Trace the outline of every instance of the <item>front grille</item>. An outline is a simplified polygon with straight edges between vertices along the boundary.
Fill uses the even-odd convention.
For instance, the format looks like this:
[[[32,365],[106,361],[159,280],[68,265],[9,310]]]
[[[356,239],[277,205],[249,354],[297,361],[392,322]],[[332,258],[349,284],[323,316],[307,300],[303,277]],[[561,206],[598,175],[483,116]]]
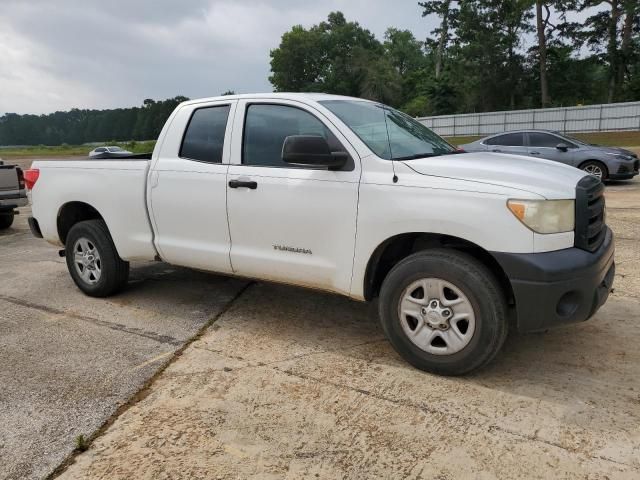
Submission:
[[[633,167],[635,172],[638,172],[640,169],[640,160],[635,160],[634,163],[634,167]]]
[[[604,186],[600,180],[593,176],[585,176],[578,183],[576,187],[575,222],[575,246],[588,251],[595,251],[604,241],[606,229],[605,220],[605,207]]]

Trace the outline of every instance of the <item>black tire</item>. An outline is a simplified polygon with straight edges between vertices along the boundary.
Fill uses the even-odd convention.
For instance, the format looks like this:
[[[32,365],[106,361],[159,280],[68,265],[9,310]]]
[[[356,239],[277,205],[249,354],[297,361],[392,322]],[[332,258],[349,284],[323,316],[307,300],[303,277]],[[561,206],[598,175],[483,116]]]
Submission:
[[[75,224],[70,230],[67,236],[65,249],[67,266],[72,278],[80,290],[91,297],[106,297],[118,292],[127,284],[129,272],[129,263],[122,260],[119,256],[104,220],[87,220]],[[88,283],[79,273],[74,261],[76,242],[82,238],[87,239],[99,253],[101,271],[100,276],[96,283]]]
[[[607,166],[603,163],[599,161],[595,160],[590,160],[580,165],[580,169],[587,173],[592,174],[590,170],[594,168],[598,169],[602,172],[602,176],[600,177],[601,181],[605,181],[609,179],[609,174]]]
[[[415,253],[404,259],[392,268],[382,284],[379,301],[379,314],[383,329],[391,344],[403,358],[418,369],[442,375],[462,375],[478,369],[490,362],[498,353],[506,339],[508,327],[505,296],[496,278],[484,265],[471,256],[454,250],[434,249]],[[475,329],[467,345],[456,353],[441,355],[430,353],[414,344],[405,332],[401,324],[399,309],[402,294],[412,283],[420,279],[430,277],[442,279],[458,288],[467,298],[473,309],[475,317]]]
[[[14,213],[12,212],[10,213],[0,213],[0,230],[8,229],[13,224],[14,218]]]

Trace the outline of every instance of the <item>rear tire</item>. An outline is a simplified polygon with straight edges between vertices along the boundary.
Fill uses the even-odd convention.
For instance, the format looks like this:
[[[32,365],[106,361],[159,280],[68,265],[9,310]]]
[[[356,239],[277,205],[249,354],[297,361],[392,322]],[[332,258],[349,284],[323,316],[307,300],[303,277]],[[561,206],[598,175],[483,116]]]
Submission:
[[[14,216],[15,216],[13,212],[10,212],[10,213],[3,214],[5,213],[0,213],[0,230],[8,229],[12,225],[14,220]]]
[[[80,290],[89,296],[98,297],[107,297],[119,291],[127,284],[129,272],[129,263],[122,260],[119,256],[104,220],[87,220],[75,224],[70,230],[67,236],[65,250],[67,267],[72,278]]]
[[[409,363],[422,370],[443,375],[462,375],[483,367],[495,357],[504,343],[507,333],[507,310],[504,293],[494,275],[481,263],[471,256],[457,251],[442,249],[435,249],[416,253],[400,261],[389,273],[382,284],[379,302],[379,314],[384,332],[396,351]]]
[[[594,160],[590,160],[580,165],[580,169],[584,171],[589,174],[594,176],[602,181],[608,180],[609,174],[608,170],[605,164],[599,161]]]

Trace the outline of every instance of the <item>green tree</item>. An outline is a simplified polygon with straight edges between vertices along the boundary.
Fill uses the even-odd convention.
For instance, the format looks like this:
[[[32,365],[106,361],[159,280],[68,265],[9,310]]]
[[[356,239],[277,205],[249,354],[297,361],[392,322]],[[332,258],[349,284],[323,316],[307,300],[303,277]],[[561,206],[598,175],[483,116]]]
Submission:
[[[301,26],[295,26],[283,35],[279,47],[270,51],[272,76],[268,77],[276,91],[324,91],[339,94],[356,96],[360,94],[364,74],[362,66],[364,59],[383,56],[384,52],[382,46],[372,33],[362,27],[356,22],[347,22],[342,12],[332,12],[328,16],[327,20],[307,30]]]

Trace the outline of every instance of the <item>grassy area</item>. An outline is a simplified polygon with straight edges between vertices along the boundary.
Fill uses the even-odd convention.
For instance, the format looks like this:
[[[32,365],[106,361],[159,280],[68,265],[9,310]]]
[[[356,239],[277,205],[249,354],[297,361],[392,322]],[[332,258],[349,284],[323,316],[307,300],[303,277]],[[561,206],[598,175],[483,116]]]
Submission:
[[[620,147],[635,146],[640,146],[640,131],[627,131],[625,132],[605,132],[583,133],[569,134],[572,136],[588,143],[596,144],[606,146],[616,146]],[[454,145],[459,145],[472,142],[484,137],[478,136],[458,136],[454,137],[445,137],[448,141]]]
[[[31,157],[52,157],[75,156],[86,156],[96,145],[68,145],[52,146],[39,145],[35,146],[0,148],[0,158],[7,160],[14,158]],[[131,142],[107,142],[103,145],[116,145],[126,150],[132,151],[134,153],[141,153],[152,152],[156,141],[147,141],[139,142],[133,141]]]

